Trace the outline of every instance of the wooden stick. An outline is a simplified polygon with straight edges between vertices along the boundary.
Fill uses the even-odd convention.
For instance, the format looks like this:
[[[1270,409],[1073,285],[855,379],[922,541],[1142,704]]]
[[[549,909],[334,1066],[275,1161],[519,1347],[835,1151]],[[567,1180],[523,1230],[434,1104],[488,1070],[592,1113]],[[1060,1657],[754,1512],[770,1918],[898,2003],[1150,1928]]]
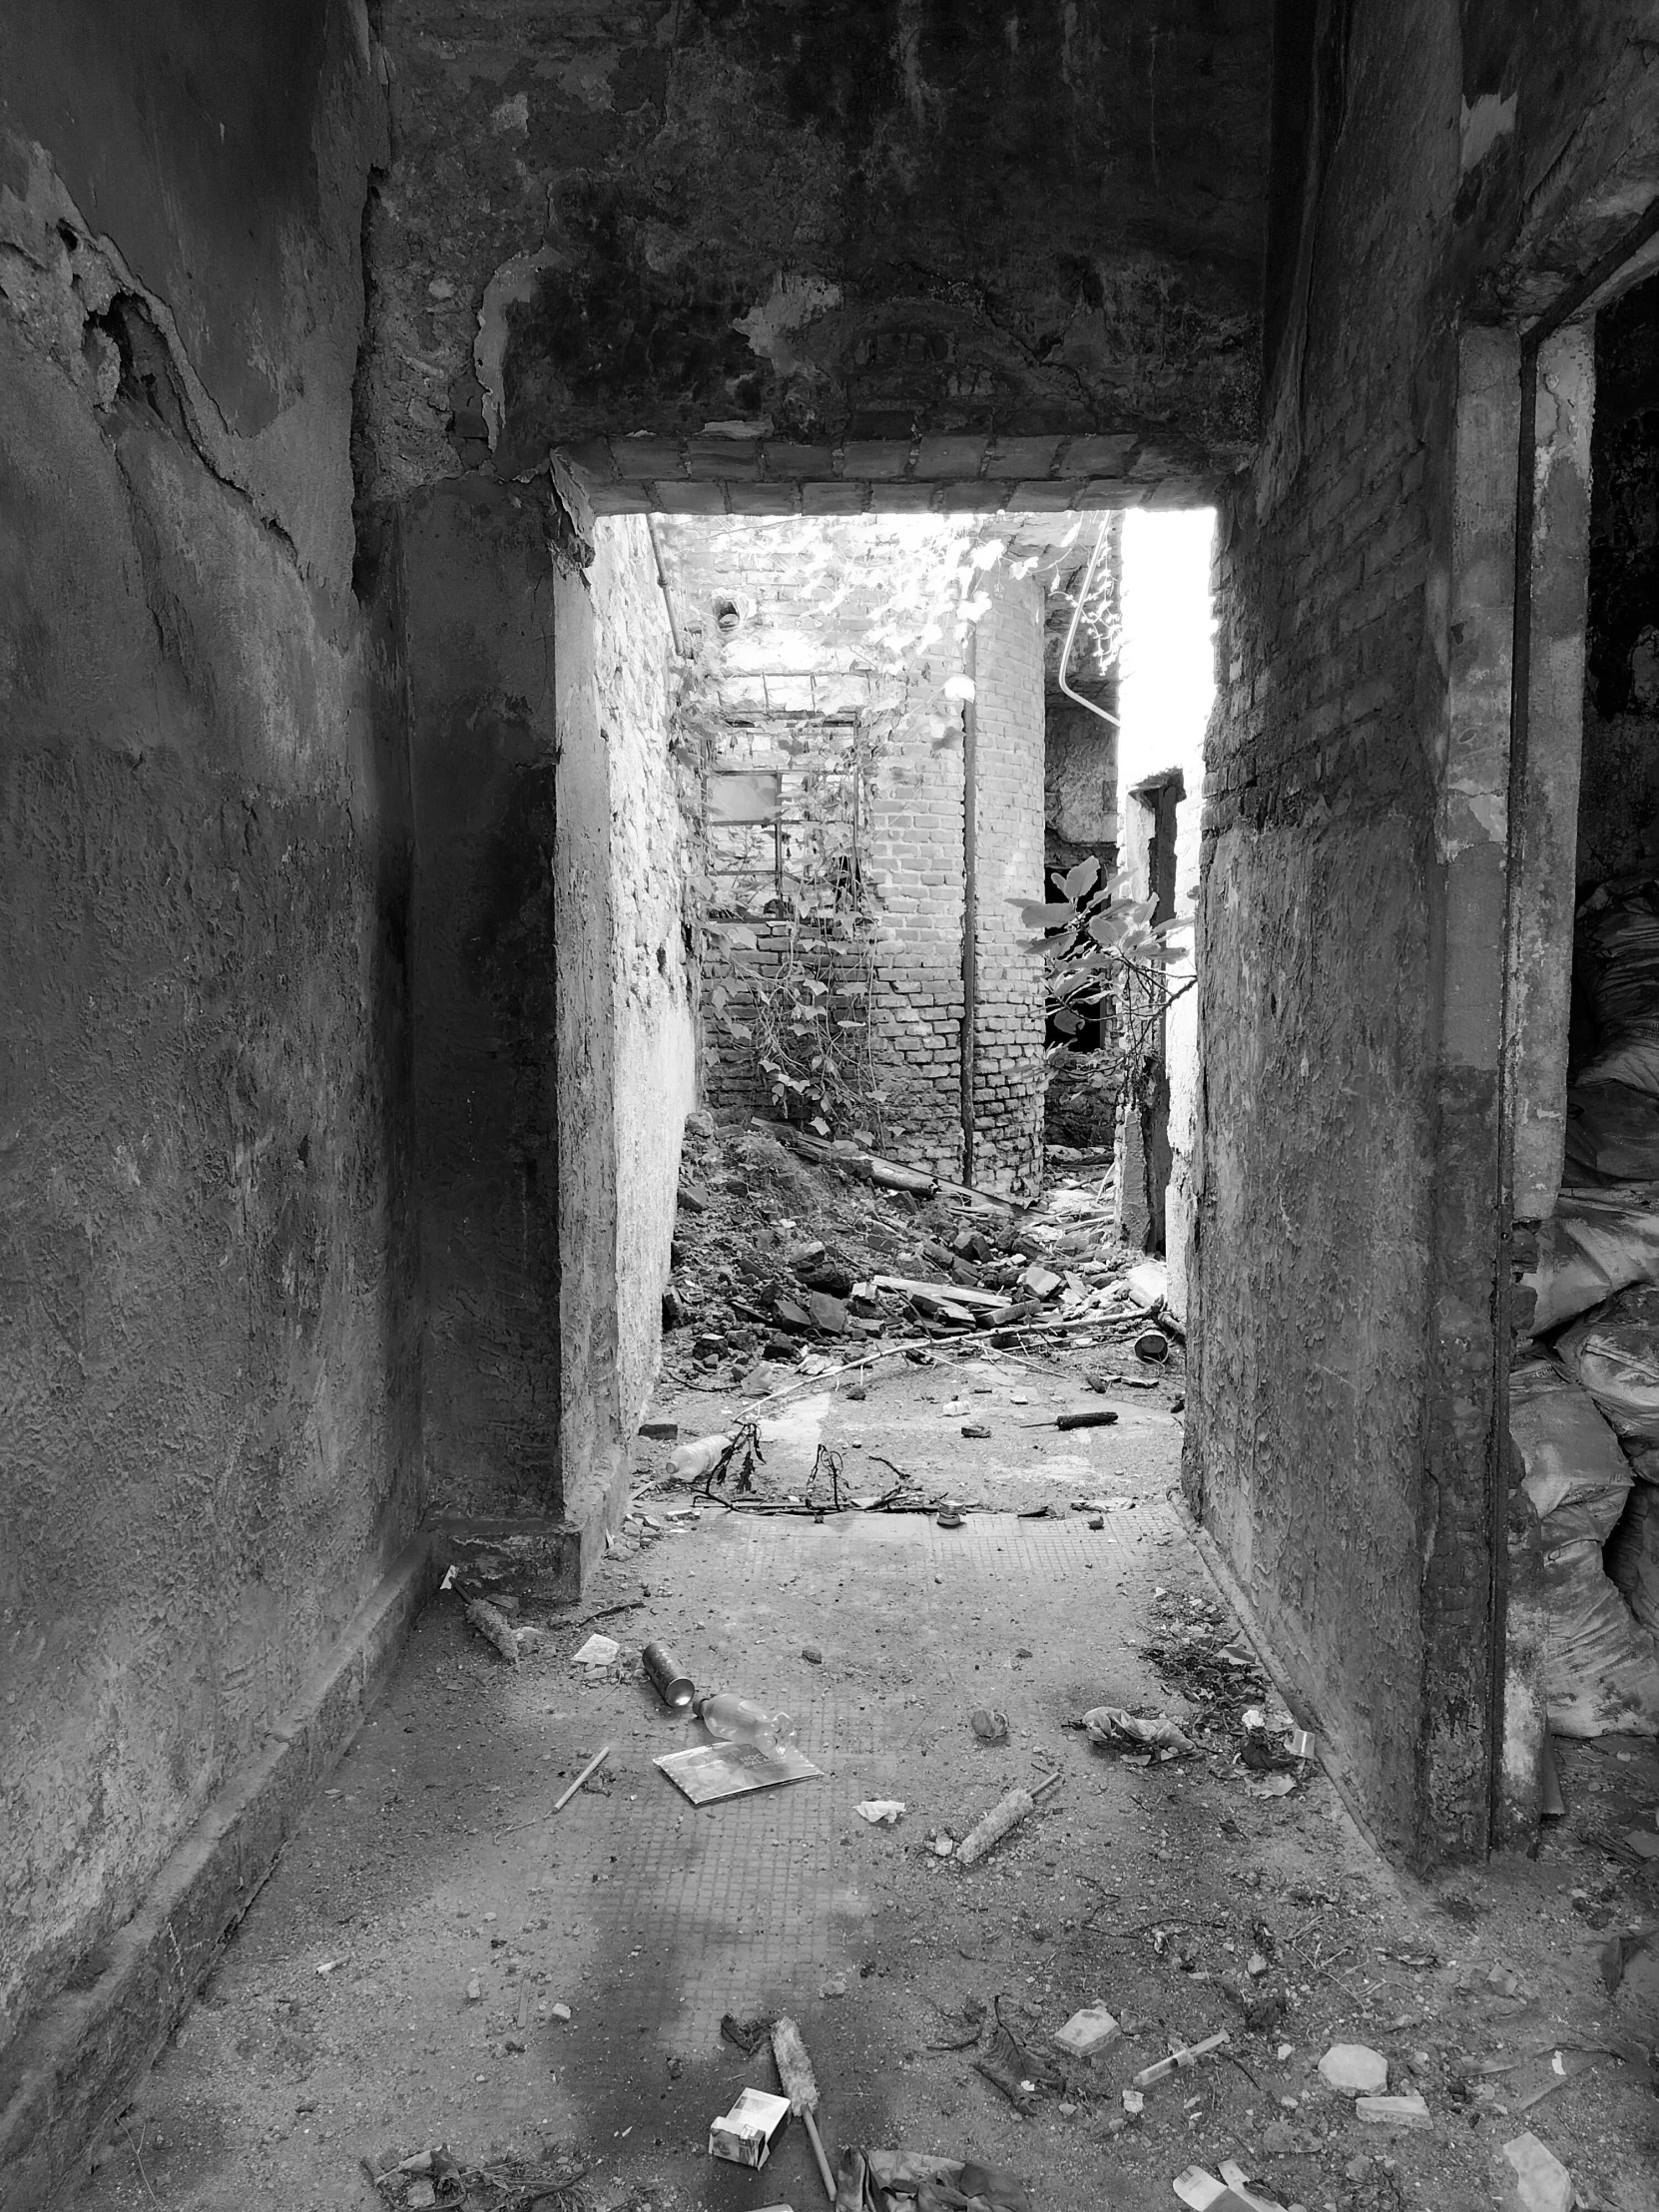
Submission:
[[[827,2195],[832,2208],[836,2201],[836,2188],[812,2110],[804,2107],[801,2115],[804,2121]]]
[[[1054,1335],[1084,1329],[1112,1326],[1114,1316],[1098,1314],[1066,1320],[1037,1323],[1016,1323],[978,1331],[953,1332],[945,1339],[923,1338],[882,1347],[859,1358],[780,1385],[753,1402],[758,1409],[804,1389],[815,1389],[842,1375],[858,1372],[888,1359],[919,1350],[933,1351],[942,1343],[951,1345],[982,1342],[1001,1335],[1031,1336]]]
[[[582,1787],[585,1783],[607,1760],[613,1747],[608,1742],[590,1761],[578,1776],[555,1802],[553,1811],[556,1815]]]

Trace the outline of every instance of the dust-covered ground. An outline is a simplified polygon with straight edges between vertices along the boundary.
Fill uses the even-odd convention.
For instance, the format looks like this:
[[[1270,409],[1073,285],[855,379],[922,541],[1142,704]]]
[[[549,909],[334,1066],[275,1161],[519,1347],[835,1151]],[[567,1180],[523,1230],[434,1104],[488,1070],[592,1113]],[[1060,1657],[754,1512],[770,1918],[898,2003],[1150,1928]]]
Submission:
[[[1632,1946],[1613,1990],[1608,1947],[1652,1923],[1656,1877],[1627,1834],[1655,1822],[1659,1769],[1651,1744],[1562,1747],[1567,1816],[1520,1856],[1422,1888],[1374,1857],[1317,1765],[1290,1758],[1273,1687],[1208,1579],[1178,1498],[1180,1348],[1149,1364],[1110,1315],[1075,1349],[1018,1328],[968,1345],[916,1334],[909,1314],[864,1337],[794,1331],[775,1361],[721,1351],[724,1391],[668,1382],[638,1451],[635,1509],[581,1607],[558,1609],[504,1573],[488,1585],[530,1635],[514,1667],[468,1626],[457,1588],[421,1617],[392,1690],[307,1816],[191,2016],[68,2201],[94,2212],[210,2212],[257,2205],[685,2212],[827,2202],[803,2129],[792,2122],[759,2175],[710,2158],[708,2126],[745,2085],[774,2086],[770,2053],[731,2040],[740,2023],[793,2014],[817,2066],[828,2152],[898,2146],[1007,2168],[1046,2212],[1171,2207],[1184,2169],[1235,2161],[1267,2197],[1316,2212],[1504,2204],[1503,2145],[1530,2129],[1569,2168],[1580,2206],[1655,2212],[1659,2169],[1659,1946]],[[736,1690],[793,1716],[814,1777],[697,1809],[655,1763],[702,1740],[699,1722],[665,1709],[639,1670],[644,1641],[661,1638],[701,1688]],[[1425,2127],[1367,2120],[1317,2070],[1333,2043],[1365,2044],[1385,2062],[1388,2092],[1422,2096]],[[834,1208],[882,1204],[810,1177],[793,1216],[762,1195],[787,1243],[847,1243]],[[708,1308],[756,1224],[731,1226],[715,1195],[676,1272],[702,1278]],[[1011,1788],[1061,1780],[979,1865],[940,1855]],[[1100,1707],[1175,1723],[1190,1747],[1172,1755],[1103,1745],[1077,1723]],[[684,1442],[754,1420],[762,1451],[690,1481],[672,1478]],[[1051,2038],[1074,2011],[1100,2001],[1123,2029],[1095,2062],[1071,2062]],[[1168,2052],[1226,2030],[1227,2043],[1140,2093],[1133,2077]],[[616,1640],[615,1661],[583,1669],[571,1657],[595,1632]],[[556,1815],[553,1800],[604,1745],[604,1769]],[[1115,1423],[1061,1431],[1062,1412],[1117,1409]],[[858,1806],[898,1801],[896,1826],[872,1826]],[[708,1384],[689,1341],[672,1366]],[[1109,1287],[1132,1255],[1094,1264]]]

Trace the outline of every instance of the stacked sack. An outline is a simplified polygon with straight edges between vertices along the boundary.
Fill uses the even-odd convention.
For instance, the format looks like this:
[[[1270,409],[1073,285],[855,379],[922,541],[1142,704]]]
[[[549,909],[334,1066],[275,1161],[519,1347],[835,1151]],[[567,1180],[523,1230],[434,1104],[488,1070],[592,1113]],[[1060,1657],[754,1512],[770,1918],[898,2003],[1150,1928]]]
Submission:
[[[1582,1382],[1555,1360],[1534,1357],[1517,1369],[1510,1378],[1510,1436],[1521,1469],[1521,1484],[1540,1524],[1543,1551],[1542,1580],[1538,1591],[1545,1699],[1550,1729],[1571,1738],[1624,1732],[1659,1735],[1659,1620],[1644,1625],[1605,1568],[1602,1548],[1627,1519],[1627,1505],[1635,1476],[1586,1377]],[[1583,1344],[1598,1342],[1590,1316]],[[1605,1355],[1593,1348],[1586,1356],[1592,1368]],[[1659,1302],[1659,1292],[1633,1294]],[[1659,1536],[1659,1512],[1650,1523]]]
[[[1580,1070],[1569,1096],[1565,1179],[1570,1183],[1659,1178],[1659,883],[1648,882],[1619,891],[1600,888],[1579,908],[1576,964],[1587,974],[1594,1006],[1598,1044],[1594,1058]]]

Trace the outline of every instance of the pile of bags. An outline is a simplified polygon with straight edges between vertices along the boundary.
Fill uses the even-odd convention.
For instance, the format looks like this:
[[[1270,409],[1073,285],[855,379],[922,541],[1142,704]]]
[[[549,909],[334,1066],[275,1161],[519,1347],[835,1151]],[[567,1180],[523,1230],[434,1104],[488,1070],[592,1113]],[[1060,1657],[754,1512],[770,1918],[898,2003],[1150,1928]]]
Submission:
[[[1603,886],[1578,909],[1575,970],[1587,979],[1595,1015],[1598,1047],[1569,1092],[1566,1149],[1567,1180],[1575,1185],[1659,1178],[1659,881],[1616,890]]]
[[[1659,1538],[1659,1511],[1636,1522],[1629,1512],[1632,1488],[1659,1498],[1650,1482],[1638,1482],[1617,1435],[1583,1379],[1559,1359],[1534,1358],[1515,1371],[1510,1380],[1510,1437],[1521,1469],[1521,1483],[1540,1523],[1543,1555],[1539,1603],[1545,1699],[1550,1730],[1571,1737],[1659,1731],[1659,1602],[1638,1618],[1632,1593],[1644,1582],[1648,1600],[1659,1601],[1659,1549],[1644,1551],[1644,1544]],[[1579,1348],[1587,1366],[1610,1358],[1606,1340],[1591,1317]],[[1611,1578],[1603,1552],[1618,1529],[1622,1583]],[[1659,1388],[1654,1388],[1655,1442],[1659,1444]],[[1659,1291],[1635,1294],[1659,1303]],[[1629,1527],[1640,1530],[1632,1549]]]
[[[1562,1735],[1586,1736],[1627,1731],[1659,1735],[1659,881],[1594,892],[1579,910],[1576,961],[1594,1007],[1597,1046],[1569,1091],[1564,1186],[1555,1216],[1539,1230],[1537,1262],[1525,1280],[1535,1295],[1534,1354],[1511,1375],[1511,1439],[1542,1539],[1541,1636],[1549,1726]]]

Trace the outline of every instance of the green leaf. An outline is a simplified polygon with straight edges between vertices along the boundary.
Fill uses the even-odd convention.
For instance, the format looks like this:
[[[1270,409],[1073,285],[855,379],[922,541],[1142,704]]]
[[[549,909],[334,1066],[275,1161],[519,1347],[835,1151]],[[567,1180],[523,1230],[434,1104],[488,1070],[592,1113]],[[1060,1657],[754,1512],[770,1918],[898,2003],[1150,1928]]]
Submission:
[[[1097,856],[1089,855],[1065,873],[1061,880],[1061,885],[1067,899],[1075,901],[1080,899],[1094,887],[1100,872],[1100,864]]]

